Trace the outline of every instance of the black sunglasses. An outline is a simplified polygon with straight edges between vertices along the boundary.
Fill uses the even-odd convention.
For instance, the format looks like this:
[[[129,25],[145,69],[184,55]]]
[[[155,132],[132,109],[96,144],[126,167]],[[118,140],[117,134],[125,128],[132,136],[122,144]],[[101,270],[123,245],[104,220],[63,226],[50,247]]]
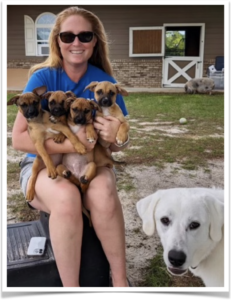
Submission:
[[[63,32],[59,33],[60,38],[63,43],[70,43],[74,42],[75,38],[78,37],[79,41],[82,43],[88,43],[92,41],[94,34],[93,32],[87,31],[85,32],[81,32],[78,34],[74,34],[70,32]]]

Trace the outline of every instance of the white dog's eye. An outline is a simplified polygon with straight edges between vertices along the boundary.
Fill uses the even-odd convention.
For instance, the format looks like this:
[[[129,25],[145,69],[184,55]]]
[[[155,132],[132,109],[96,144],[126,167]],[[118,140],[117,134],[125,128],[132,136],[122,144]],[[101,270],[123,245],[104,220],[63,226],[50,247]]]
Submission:
[[[190,230],[194,230],[198,228],[200,225],[198,222],[192,222],[191,224],[190,222],[189,228]]]
[[[165,217],[161,218],[161,221],[163,225],[168,226],[170,222],[169,218],[168,217]]]

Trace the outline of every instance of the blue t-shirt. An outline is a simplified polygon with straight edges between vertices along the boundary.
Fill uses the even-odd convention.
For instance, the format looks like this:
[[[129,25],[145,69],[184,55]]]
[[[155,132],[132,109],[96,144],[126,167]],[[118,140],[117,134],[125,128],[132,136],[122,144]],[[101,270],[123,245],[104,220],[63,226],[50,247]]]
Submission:
[[[60,90],[65,92],[67,91],[71,91],[78,97],[82,97],[88,99],[94,99],[94,92],[88,90],[84,91],[85,87],[93,81],[109,81],[113,83],[116,83],[115,79],[111,76],[106,73],[102,70],[88,63],[88,68],[84,76],[80,79],[78,83],[72,81],[67,75],[65,71],[61,68],[44,68],[39,70],[32,74],[23,92],[23,93],[30,92],[34,89],[41,86],[45,85],[47,87],[47,91],[55,91]],[[128,114],[123,98],[119,93],[116,98],[116,102],[120,107],[122,111],[125,116]],[[43,109],[48,109],[47,99],[42,100],[42,105]],[[35,156],[37,155],[31,154],[27,154],[27,156]]]

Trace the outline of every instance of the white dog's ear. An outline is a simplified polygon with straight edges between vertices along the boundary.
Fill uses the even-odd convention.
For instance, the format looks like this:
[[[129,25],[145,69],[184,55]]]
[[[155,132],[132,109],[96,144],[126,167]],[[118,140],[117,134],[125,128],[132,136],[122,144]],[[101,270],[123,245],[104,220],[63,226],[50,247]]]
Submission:
[[[155,230],[155,226],[154,213],[155,207],[158,202],[160,198],[160,191],[157,191],[157,192],[144,198],[140,200],[136,203],[136,207],[139,215],[142,220],[143,224],[143,230],[145,233],[146,234],[150,236],[150,235],[154,234]]]
[[[211,196],[206,196],[205,199],[207,200],[207,204],[209,209],[211,218],[210,225],[210,236],[212,240],[217,242],[221,240],[223,234],[222,229],[222,228],[224,224],[224,204],[215,198],[216,197],[211,198]]]

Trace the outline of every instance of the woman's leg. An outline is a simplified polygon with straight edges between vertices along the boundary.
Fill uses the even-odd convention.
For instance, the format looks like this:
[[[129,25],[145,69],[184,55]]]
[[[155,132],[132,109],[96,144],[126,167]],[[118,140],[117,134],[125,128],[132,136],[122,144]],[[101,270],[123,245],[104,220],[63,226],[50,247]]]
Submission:
[[[81,198],[78,189],[72,184],[68,180],[58,177],[54,180],[48,178],[46,169],[43,169],[39,174],[36,183],[36,195],[34,200],[30,204],[35,208],[46,212],[50,214],[49,222],[49,226],[51,242],[60,276],[64,287],[75,287],[79,286],[79,275],[81,254],[81,250],[83,226],[81,202]]]
[[[85,196],[84,201],[85,207],[90,210],[92,222],[97,235],[101,243],[110,265],[113,284],[114,287],[121,287],[128,286],[126,275],[125,250],[125,234],[123,214],[120,201],[117,194],[115,176],[112,170],[105,168],[97,168],[97,175],[91,182]]]

